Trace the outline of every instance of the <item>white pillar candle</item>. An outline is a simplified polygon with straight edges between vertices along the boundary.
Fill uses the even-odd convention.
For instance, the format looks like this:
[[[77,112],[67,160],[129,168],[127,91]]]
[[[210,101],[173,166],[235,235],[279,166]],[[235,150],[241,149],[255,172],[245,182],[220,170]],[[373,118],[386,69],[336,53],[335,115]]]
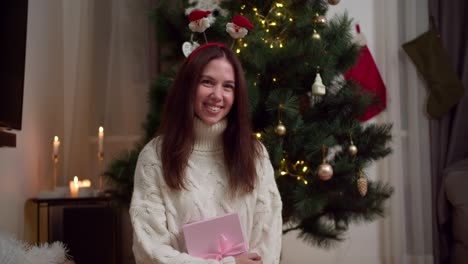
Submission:
[[[74,176],[74,177],[73,181],[70,181],[69,186],[70,192],[70,196],[74,198],[77,197],[78,197],[79,186],[80,184],[77,176]]]
[[[53,146],[53,155],[55,156],[59,155],[58,154],[60,143],[59,138],[56,136],[54,137]]]
[[[103,144],[104,130],[102,126],[100,126],[98,132],[98,151],[99,153],[103,153]]]

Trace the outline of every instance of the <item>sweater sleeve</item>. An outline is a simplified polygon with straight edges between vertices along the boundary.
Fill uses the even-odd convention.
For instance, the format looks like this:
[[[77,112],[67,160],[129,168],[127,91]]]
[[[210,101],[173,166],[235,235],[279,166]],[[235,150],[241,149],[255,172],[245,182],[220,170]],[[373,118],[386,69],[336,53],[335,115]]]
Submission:
[[[170,232],[167,227],[166,208],[162,198],[161,185],[157,183],[162,180],[161,173],[161,166],[159,161],[153,157],[156,153],[154,149],[149,148],[145,148],[140,155],[136,167],[134,183],[134,190],[130,207],[130,216],[133,228],[133,250],[137,264],[227,264],[235,263],[234,258],[230,257],[224,258],[219,262],[215,260],[206,260],[201,258],[193,257],[177,250],[171,245],[171,238],[175,239],[174,234]]]
[[[280,261],[282,234],[282,203],[276,183],[273,169],[266,150],[263,146],[263,154],[258,175],[260,180],[258,187],[258,192],[254,215],[253,228],[250,239],[250,252],[255,252],[262,256],[263,264],[278,264]]]

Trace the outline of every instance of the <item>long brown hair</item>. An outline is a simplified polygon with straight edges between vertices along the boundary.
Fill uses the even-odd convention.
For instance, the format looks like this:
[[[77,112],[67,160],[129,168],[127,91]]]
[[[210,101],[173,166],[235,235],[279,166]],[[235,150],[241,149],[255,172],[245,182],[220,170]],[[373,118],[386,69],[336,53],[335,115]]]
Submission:
[[[199,82],[204,68],[211,60],[224,57],[230,62],[234,70],[235,84],[233,106],[227,116],[227,127],[223,134],[224,156],[227,167],[231,193],[236,194],[248,193],[254,189],[257,177],[255,163],[260,157],[260,145],[253,135],[250,118],[248,92],[243,69],[237,57],[231,49],[221,44],[211,44],[199,47],[182,65],[177,74],[166,100],[160,130],[158,134],[162,135],[161,157],[162,161],[163,176],[167,185],[174,190],[185,189],[185,172],[189,157],[192,152],[195,139],[194,128],[194,102]]]

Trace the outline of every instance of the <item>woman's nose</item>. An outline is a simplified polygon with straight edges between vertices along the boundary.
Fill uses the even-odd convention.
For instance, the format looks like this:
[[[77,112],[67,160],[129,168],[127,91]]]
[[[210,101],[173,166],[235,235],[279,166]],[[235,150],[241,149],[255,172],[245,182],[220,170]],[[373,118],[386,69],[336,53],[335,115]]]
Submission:
[[[221,100],[222,96],[222,87],[218,86],[215,86],[212,91],[211,95],[210,96],[214,99]]]

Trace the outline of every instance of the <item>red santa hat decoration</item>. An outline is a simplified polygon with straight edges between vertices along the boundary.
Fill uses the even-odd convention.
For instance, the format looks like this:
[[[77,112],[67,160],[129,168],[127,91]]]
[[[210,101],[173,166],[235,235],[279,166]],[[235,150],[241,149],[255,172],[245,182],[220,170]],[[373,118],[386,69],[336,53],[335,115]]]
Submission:
[[[203,33],[206,44],[208,41],[206,37],[205,30],[210,27],[210,23],[208,18],[206,16],[212,13],[209,11],[205,11],[196,9],[189,13],[188,17],[190,22],[188,26],[192,32]],[[252,23],[245,17],[240,15],[233,16],[232,23],[227,23],[226,30],[232,38],[236,39],[245,37],[249,31],[246,29],[253,29],[254,27]],[[197,41],[192,41],[193,33],[190,40],[183,43],[182,48],[183,54],[187,57],[196,49],[200,46]]]
[[[201,33],[205,31],[206,29],[210,27],[209,19],[206,16],[212,13],[210,12],[212,11],[194,10],[189,14],[189,22],[190,20],[189,27],[191,31]]]
[[[245,37],[246,36],[248,32],[247,28],[252,30],[254,27],[252,23],[245,17],[240,15],[235,15],[237,16],[234,16],[231,23],[227,23],[226,26],[226,30],[232,38],[236,39]]]
[[[369,106],[363,116],[359,117],[359,121],[366,121],[375,116],[385,109],[387,101],[386,94],[386,87],[382,79],[376,64],[370,51],[367,45],[367,42],[363,34],[361,33],[359,24],[357,23],[356,28],[357,33],[353,40],[357,44],[361,46],[360,53],[357,64],[344,74],[345,80],[353,79],[361,85],[362,90],[367,92],[374,96],[378,99],[377,102]]]

